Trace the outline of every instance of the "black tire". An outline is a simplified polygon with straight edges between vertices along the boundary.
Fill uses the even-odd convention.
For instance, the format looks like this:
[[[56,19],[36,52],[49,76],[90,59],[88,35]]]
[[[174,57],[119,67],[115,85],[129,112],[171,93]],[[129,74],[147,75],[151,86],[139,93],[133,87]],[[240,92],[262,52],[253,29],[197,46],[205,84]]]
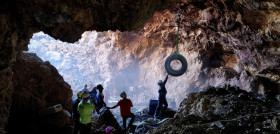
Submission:
[[[185,73],[187,69],[187,60],[182,55],[174,53],[175,54],[173,54],[168,57],[167,58],[165,62],[165,68],[168,74],[174,76],[179,76]],[[172,67],[170,65],[173,60],[179,60],[181,62],[182,66],[179,70],[176,70],[172,69]]]

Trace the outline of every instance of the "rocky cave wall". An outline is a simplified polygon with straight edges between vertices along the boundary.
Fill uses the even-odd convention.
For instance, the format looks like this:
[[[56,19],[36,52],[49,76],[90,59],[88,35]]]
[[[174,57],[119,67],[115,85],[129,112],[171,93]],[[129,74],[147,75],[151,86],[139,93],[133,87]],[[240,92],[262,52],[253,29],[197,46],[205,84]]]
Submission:
[[[210,86],[222,86],[226,84],[239,87],[244,90],[260,93],[269,93],[276,94],[279,92],[279,65],[280,61],[279,40],[279,36],[275,33],[279,33],[279,2],[273,1],[264,1],[260,2],[250,1],[186,1],[178,5],[182,9],[179,52],[187,58],[189,62],[189,68],[185,74],[177,78],[172,77],[167,85],[168,93],[172,98],[176,98],[180,103],[179,96],[187,93],[201,91]],[[158,12],[156,12],[139,33],[139,39],[134,42],[142,45],[132,45],[128,43],[119,42],[126,45],[134,56],[140,59],[140,64],[144,69],[140,72],[144,76],[139,78],[155,89],[156,89],[156,82],[159,78],[159,76],[164,78],[164,69],[163,65],[165,60],[175,46],[176,32],[175,23],[177,18],[176,11],[171,9]],[[269,85],[278,85],[272,88],[266,83],[272,83]],[[254,18],[258,19],[264,19],[261,21],[253,21]],[[127,38],[120,38],[125,42]],[[156,94],[156,90],[152,91]]]
[[[44,110],[50,106],[61,104],[64,110],[72,111],[72,101],[71,97],[72,95],[72,91],[70,85],[64,81],[62,77],[54,67],[48,62],[44,62],[34,54],[29,54],[23,53],[20,59],[18,59],[16,64],[14,64],[12,69],[14,74],[13,79],[14,90],[12,98],[13,99],[11,108],[10,113],[9,123],[7,129],[9,133],[43,133],[47,132],[52,133],[67,133],[67,129],[62,129],[68,127],[70,123],[69,117],[68,117],[61,112],[57,114],[48,115],[44,117],[40,110]],[[54,128],[53,126],[59,126],[58,128]]]
[[[219,86],[229,85],[236,86],[244,90],[263,94],[269,90],[268,85],[279,80],[279,46],[271,44],[277,44],[278,39],[277,35],[270,35],[269,33],[275,33],[279,32],[279,16],[277,3],[269,2],[238,1],[234,2],[230,1],[223,2],[217,1],[188,1],[171,8],[161,11],[156,12],[140,31],[134,32],[115,32],[111,31],[105,32],[86,32],[76,44],[57,43],[53,41],[46,44],[50,52],[57,52],[62,56],[68,55],[66,59],[56,66],[61,73],[73,86],[73,90],[81,89],[82,84],[90,82],[94,85],[101,82],[111,93],[116,88],[119,90],[125,90],[130,87],[134,87],[141,95],[129,95],[136,103],[145,101],[147,105],[149,99],[156,99],[157,93],[157,81],[165,77],[164,61],[169,55],[175,51],[176,29],[176,25],[177,16],[176,11],[178,7],[182,10],[180,36],[179,53],[186,57],[189,65],[187,73],[179,77],[170,77],[167,85],[168,93],[167,98],[175,98],[176,103],[179,104],[187,93],[202,91],[210,86],[218,87]],[[251,19],[256,11],[262,13],[269,20],[254,23]],[[34,44],[31,52],[37,52],[47,59],[52,57],[49,53],[42,54],[48,49],[44,48],[39,48]],[[41,37],[37,37],[41,39],[37,44],[41,44],[46,41]],[[74,75],[80,72],[83,75]],[[77,51],[78,45],[82,47]],[[233,5],[230,9],[227,5]],[[140,96],[146,96],[141,98],[136,98]],[[268,12],[263,12],[265,8]],[[74,66],[75,70],[70,70]],[[276,94],[278,89],[274,89]]]
[[[188,72],[179,78],[171,78],[169,82],[174,84],[167,85],[169,90],[169,96],[175,96],[179,94],[184,95],[189,92],[198,91],[202,90],[207,86],[217,86],[225,84],[229,84],[238,86],[244,90],[258,92],[269,92],[266,86],[273,82],[279,82],[279,44],[280,20],[279,9],[280,3],[275,0],[264,1],[242,0],[237,1],[231,0],[219,1],[221,0],[195,0],[185,0],[178,4],[174,3],[170,8],[155,13],[145,26],[137,32],[132,32],[118,33],[117,40],[114,46],[127,54],[131,54],[133,58],[139,60],[140,81],[147,84],[151,89],[157,89],[155,83],[160,77],[164,78],[164,67],[158,65],[163,65],[165,59],[173,50],[176,37],[176,21],[177,17],[176,12],[179,6],[182,11],[182,27],[180,35],[180,43],[179,52],[187,58],[189,63]],[[84,31],[93,29],[102,30],[113,29],[127,30],[136,29],[144,23],[146,19],[136,12],[143,8],[138,6],[145,3],[134,2],[135,4],[122,3],[112,6],[108,6],[113,3],[92,2],[86,1],[82,3],[72,1],[68,1],[64,3],[49,3],[46,1],[32,2],[20,1],[4,1],[1,5],[1,33],[0,70],[1,83],[0,116],[2,129],[6,126],[9,113],[14,85],[12,81],[13,71],[11,67],[14,63],[19,61],[22,50],[26,50],[27,44],[33,33],[41,30],[55,38],[70,42],[77,40]],[[150,15],[156,8],[157,4],[166,1],[158,1],[154,2],[149,2],[145,9],[141,14]],[[107,13],[103,13],[104,5],[109,9]],[[127,21],[123,22],[124,18],[131,18]],[[267,83],[263,83],[263,79],[266,79]],[[151,79],[156,81],[146,81]],[[86,17],[85,14],[91,14]],[[119,17],[110,17],[110,15]],[[156,90],[152,92],[156,94]]]

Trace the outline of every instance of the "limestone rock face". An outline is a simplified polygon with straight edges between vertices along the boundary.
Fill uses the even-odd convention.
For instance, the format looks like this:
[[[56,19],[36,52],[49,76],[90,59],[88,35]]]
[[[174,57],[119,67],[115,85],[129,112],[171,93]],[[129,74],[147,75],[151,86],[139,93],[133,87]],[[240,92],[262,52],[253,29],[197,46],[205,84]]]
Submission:
[[[62,113],[56,113],[51,115],[43,116],[39,116],[39,112],[49,107],[57,104],[61,104],[63,108],[71,112],[72,104],[72,98],[71,100],[72,92],[71,87],[63,80],[62,76],[58,74],[57,70],[48,62],[44,62],[34,54],[27,54],[23,53],[22,58],[17,60],[18,62],[13,65],[13,80],[14,90],[12,100],[13,98],[9,120],[8,131],[12,133],[59,133],[59,132],[63,133],[64,129],[68,127],[71,131],[69,118]]]
[[[182,2],[179,7],[182,11],[179,46],[179,53],[187,58],[189,66],[187,72],[183,75],[179,77],[171,77],[166,85],[168,92],[168,97],[175,98],[178,104],[181,100],[180,96],[187,93],[201,91],[210,86],[218,87],[227,84],[236,86],[247,91],[251,91],[260,93],[269,92],[268,89],[279,91],[279,72],[280,55],[279,46],[268,45],[274,42],[278,42],[279,38],[276,33],[279,33],[279,11],[276,7],[280,7],[278,2],[252,2],[259,6],[252,8],[253,4],[247,4],[251,1],[191,1]],[[125,46],[124,51],[133,50],[129,52],[137,59],[139,59],[140,77],[140,81],[149,87],[154,94],[157,94],[157,88],[156,81],[165,77],[164,61],[169,55],[175,51],[176,31],[177,33],[176,25],[177,15],[173,8],[157,12],[148,21],[144,28],[136,34],[132,34],[129,38],[124,34],[118,38],[117,44],[120,46]],[[268,10],[261,14],[262,18],[269,16],[274,16],[267,21],[248,21],[247,19],[252,17],[251,14],[258,11],[262,12],[263,8]],[[261,79],[267,79],[271,86],[275,84],[275,88],[268,88],[266,82]],[[264,8],[268,3],[274,7]],[[269,33],[274,30],[273,35],[266,34],[266,30]],[[278,27],[271,29],[271,25],[277,25]],[[265,89],[263,91],[262,85]]]
[[[247,4],[250,2],[240,1],[186,1],[179,4],[181,11],[181,19],[179,37],[179,53],[186,57],[188,64],[188,69],[186,73],[178,77],[169,77],[166,87],[168,91],[167,98],[175,98],[177,105],[182,101],[187,93],[202,91],[211,86],[218,87],[226,84],[236,86],[244,90],[261,93],[270,92],[278,93],[279,87],[278,81],[280,77],[279,70],[280,63],[279,52],[279,46],[268,44],[279,41],[276,33],[273,38],[265,33],[274,30],[274,33],[280,32],[275,28],[271,29],[270,25],[275,25],[279,26],[278,20],[274,19],[267,22],[249,21],[249,19],[255,11],[262,11],[265,5],[274,5],[269,2],[252,2],[255,4]],[[176,21],[178,18],[177,11],[178,7],[172,7],[165,10],[155,12],[144,27],[138,31],[132,32],[109,31],[107,32],[85,32],[80,40],[74,44],[56,43],[52,41],[45,43],[45,40],[38,36],[34,39],[35,44],[30,49],[34,52],[38,52],[47,60],[52,60],[56,57],[54,63],[66,80],[70,82],[74,90],[80,90],[82,84],[90,82],[94,85],[100,82],[105,85],[105,89],[112,91],[116,89],[121,90],[127,90],[131,87],[139,92],[129,95],[137,104],[150,99],[156,99],[158,86],[157,81],[165,78],[166,74],[164,66],[165,59],[176,50],[175,46],[177,30],[177,25]],[[279,15],[276,2],[272,12],[265,12],[262,18],[272,15],[275,19]],[[46,44],[41,49],[37,46],[42,44]],[[50,57],[49,53],[53,53],[54,56]],[[274,85],[273,89],[268,85]],[[74,68],[72,72],[69,68]],[[118,97],[118,93],[113,95]],[[268,10],[273,7],[269,6]],[[36,38],[40,38],[36,42]],[[276,91],[268,91],[272,89]]]

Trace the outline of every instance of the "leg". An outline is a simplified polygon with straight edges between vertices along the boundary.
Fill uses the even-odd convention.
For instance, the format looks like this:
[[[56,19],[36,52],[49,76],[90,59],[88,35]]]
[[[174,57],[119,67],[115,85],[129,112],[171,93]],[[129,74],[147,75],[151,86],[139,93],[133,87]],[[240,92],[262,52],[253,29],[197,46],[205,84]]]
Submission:
[[[129,117],[131,118],[129,124],[128,123],[128,128],[132,126],[135,116],[132,112],[131,115]]]
[[[80,134],[86,134],[86,125],[85,124],[81,124],[81,127]]]
[[[127,117],[122,117],[123,119],[123,127],[126,131],[126,121]]]
[[[159,99],[157,109],[156,107],[155,115],[153,116],[157,117],[159,114],[160,110],[162,106],[162,99]]]
[[[73,119],[75,120],[74,123],[74,127],[73,134],[78,134],[79,131],[81,126],[80,125],[79,119]]]
[[[86,134],[90,134],[91,128],[91,123],[88,123],[86,126]]]
[[[164,106],[162,111],[161,114],[161,115],[164,114],[165,110],[167,109],[168,105],[166,98],[164,98],[163,101]]]

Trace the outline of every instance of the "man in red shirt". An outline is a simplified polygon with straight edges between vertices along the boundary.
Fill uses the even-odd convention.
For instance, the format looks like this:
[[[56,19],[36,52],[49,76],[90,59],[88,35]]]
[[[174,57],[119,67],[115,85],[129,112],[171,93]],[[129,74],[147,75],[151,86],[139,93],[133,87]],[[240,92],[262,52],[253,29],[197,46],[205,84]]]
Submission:
[[[116,105],[112,107],[108,107],[109,109],[113,109],[119,106],[120,106],[120,112],[123,119],[123,126],[126,132],[126,120],[127,118],[131,118],[131,119],[128,125],[128,128],[131,127],[134,120],[135,115],[132,112],[131,114],[131,109],[129,108],[133,107],[133,105],[130,99],[127,99],[127,96],[125,92],[122,92],[120,95],[121,98],[124,98],[120,100],[119,101]]]

